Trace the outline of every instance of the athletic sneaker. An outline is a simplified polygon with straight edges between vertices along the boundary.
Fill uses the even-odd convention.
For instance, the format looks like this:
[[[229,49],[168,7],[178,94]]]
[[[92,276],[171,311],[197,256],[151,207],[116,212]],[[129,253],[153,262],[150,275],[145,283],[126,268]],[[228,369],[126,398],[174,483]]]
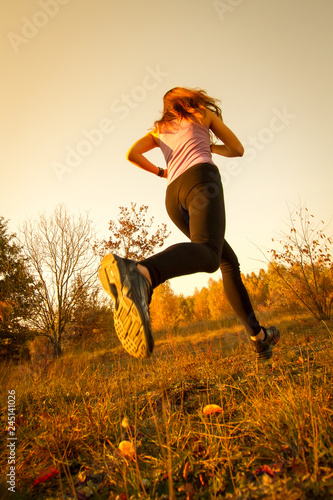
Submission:
[[[149,282],[140,272],[137,268],[137,264],[132,260],[122,258],[114,254],[107,254],[101,262],[99,272],[99,277],[104,290],[114,299],[114,322],[117,335],[120,341],[127,352],[134,357],[143,359],[149,357],[153,351],[154,343],[150,324],[149,307],[153,290]]]
[[[273,354],[272,350],[274,345],[276,345],[280,337],[280,333],[278,329],[274,326],[271,327],[266,329],[267,328],[262,327],[263,331],[265,332],[266,336],[265,340],[257,340],[255,341],[251,339],[252,344],[254,349],[256,353],[256,358],[261,361],[262,360],[270,359]]]

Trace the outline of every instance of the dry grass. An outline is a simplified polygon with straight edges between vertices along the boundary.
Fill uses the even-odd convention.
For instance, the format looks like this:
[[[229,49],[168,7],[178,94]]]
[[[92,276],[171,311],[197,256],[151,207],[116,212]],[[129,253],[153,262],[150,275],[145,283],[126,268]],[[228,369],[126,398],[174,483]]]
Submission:
[[[131,358],[119,347],[78,354],[70,353],[46,367],[33,370],[29,364],[15,365],[3,364],[0,371],[1,389],[2,429],[6,428],[8,390],[15,389],[17,399],[16,498],[61,499],[156,499],[166,498],[203,499],[219,498],[238,499],[282,499],[333,498],[333,446],[332,335],[332,324],[309,324],[306,318],[281,317],[270,320],[280,328],[282,337],[272,362],[257,366],[245,337],[235,323],[195,326],[165,335],[157,335],[154,357],[141,362]],[[6,443],[7,434],[3,431],[1,465],[3,482],[0,496],[5,499],[7,489],[5,475],[8,471]],[[136,445],[134,458],[125,458],[117,448],[124,439]],[[34,481],[52,465],[60,473],[34,486]],[[221,413],[205,417],[202,410],[206,404],[217,404],[223,409]]]

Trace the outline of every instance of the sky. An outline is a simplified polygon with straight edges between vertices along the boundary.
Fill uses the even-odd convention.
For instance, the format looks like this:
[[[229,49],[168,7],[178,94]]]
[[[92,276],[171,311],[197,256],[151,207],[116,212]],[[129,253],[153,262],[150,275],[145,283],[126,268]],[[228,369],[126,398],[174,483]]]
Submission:
[[[9,220],[9,230],[16,233],[26,218],[36,219],[43,212],[50,213],[62,202],[73,216],[88,212],[100,238],[108,238],[108,220],[117,218],[120,206],[147,205],[156,225],[166,222],[171,233],[164,246],[184,241],[184,237],[168,218],[164,204],[166,181],[134,166],[126,160],[126,152],[133,143],[147,132],[161,113],[163,93],[175,86],[201,88],[220,100],[224,120],[246,147],[243,158],[231,159],[214,156],[224,184],[227,223],[226,238],[238,255],[243,273],[257,272],[266,266],[264,254],[273,246],[272,238],[285,229],[290,206],[302,203],[317,217],[332,226],[333,205],[332,198],[333,174],[331,148],[333,105],[332,92],[333,2],[329,0],[147,0],[135,1],[99,0],[0,0],[1,65],[3,69],[0,84],[1,132],[1,215]],[[187,295],[207,284],[209,277],[219,279],[219,272],[212,275],[200,273],[187,277],[174,278],[171,283],[175,292]],[[159,166],[165,167],[161,151],[156,149],[147,156]]]

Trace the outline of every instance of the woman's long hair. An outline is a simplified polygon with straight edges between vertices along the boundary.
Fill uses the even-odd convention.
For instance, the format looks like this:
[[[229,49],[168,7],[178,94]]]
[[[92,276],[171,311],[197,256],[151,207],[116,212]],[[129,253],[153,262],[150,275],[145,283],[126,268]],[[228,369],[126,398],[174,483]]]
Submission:
[[[164,107],[162,117],[154,122],[155,130],[164,131],[171,127],[171,122],[175,120],[180,121],[183,119],[196,123],[204,124],[205,111],[207,108],[216,113],[218,117],[222,119],[222,113],[220,107],[216,104],[220,100],[208,96],[204,90],[198,89],[192,89],[181,87],[175,87],[167,92],[163,97]]]

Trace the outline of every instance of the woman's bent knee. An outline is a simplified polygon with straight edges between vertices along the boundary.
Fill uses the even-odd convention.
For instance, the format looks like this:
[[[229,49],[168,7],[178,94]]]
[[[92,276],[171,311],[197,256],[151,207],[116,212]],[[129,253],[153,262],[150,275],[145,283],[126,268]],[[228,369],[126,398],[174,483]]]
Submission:
[[[221,261],[220,253],[216,246],[209,243],[202,243],[199,244],[201,248],[200,252],[201,254],[201,258],[200,267],[202,268],[202,272],[210,273],[214,273],[219,269],[220,265],[220,259]]]
[[[204,272],[210,273],[214,273],[215,272],[219,269],[220,265],[220,260],[218,256],[214,253],[212,252],[210,259],[207,259],[204,264],[205,268]]]

